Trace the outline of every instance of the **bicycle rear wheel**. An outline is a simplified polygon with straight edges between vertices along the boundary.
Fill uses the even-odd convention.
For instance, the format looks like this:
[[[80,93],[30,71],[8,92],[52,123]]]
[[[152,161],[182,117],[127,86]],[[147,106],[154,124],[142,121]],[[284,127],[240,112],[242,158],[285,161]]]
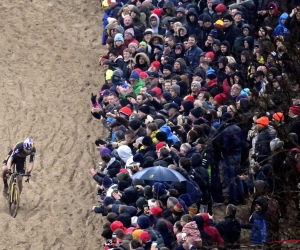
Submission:
[[[18,211],[20,200],[20,195],[19,188],[16,182],[12,182],[10,186],[9,185],[8,201],[9,209],[9,213],[12,217],[16,217]]]

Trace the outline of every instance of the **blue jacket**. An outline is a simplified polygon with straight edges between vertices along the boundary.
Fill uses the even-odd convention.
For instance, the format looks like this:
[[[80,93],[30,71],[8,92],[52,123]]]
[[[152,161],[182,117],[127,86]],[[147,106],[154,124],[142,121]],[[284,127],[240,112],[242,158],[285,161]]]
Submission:
[[[289,31],[284,25],[283,23],[282,25],[282,19],[286,19],[288,18],[288,14],[286,13],[284,13],[279,17],[278,24],[275,28],[274,31],[274,37],[278,36],[279,35],[283,36],[284,38],[289,32]]]
[[[106,31],[105,33],[105,28],[108,24],[108,22],[107,18],[110,17],[110,12],[111,14],[112,9],[107,9],[104,14],[102,21],[103,21],[103,25],[102,40],[102,45],[105,45],[106,44],[107,36]]]
[[[190,62],[190,69],[192,72],[199,66],[199,62],[200,56],[203,51],[199,47],[195,45],[195,46],[192,47],[186,51],[186,55],[188,58]]]
[[[237,152],[242,150],[244,140],[241,128],[234,124],[225,124],[225,129],[221,132],[219,140],[222,151],[224,153],[227,155],[232,155]]]
[[[267,225],[263,215],[257,211],[255,211],[252,215],[250,221],[252,223],[251,238],[251,242],[254,244],[261,244],[267,242]]]
[[[172,132],[169,126],[167,125],[163,125],[160,129],[160,131],[164,132],[165,134],[166,132],[167,138],[168,140],[172,140],[174,144],[175,143],[179,141],[179,140]]]

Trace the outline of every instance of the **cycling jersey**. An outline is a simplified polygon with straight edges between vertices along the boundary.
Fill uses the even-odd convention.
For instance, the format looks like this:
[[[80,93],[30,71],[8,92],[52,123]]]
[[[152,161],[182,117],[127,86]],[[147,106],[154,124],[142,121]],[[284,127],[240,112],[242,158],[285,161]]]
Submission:
[[[28,154],[25,150],[24,152],[23,142],[20,142],[16,144],[16,146],[11,149],[3,163],[5,166],[10,157],[12,157],[13,161],[16,165],[16,171],[20,173],[24,173],[25,171],[25,167],[26,157],[29,156],[30,156],[29,162],[34,162],[36,151],[35,147],[33,147],[31,151]]]

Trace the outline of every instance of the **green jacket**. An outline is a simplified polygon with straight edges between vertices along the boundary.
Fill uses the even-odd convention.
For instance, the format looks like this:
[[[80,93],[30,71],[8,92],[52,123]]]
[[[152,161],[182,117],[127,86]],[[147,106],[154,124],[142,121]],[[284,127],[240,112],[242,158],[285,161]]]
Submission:
[[[139,79],[139,81],[133,86],[132,87],[132,88],[136,95],[138,95],[140,92],[141,88],[145,86],[145,82],[143,81],[141,80],[143,79]],[[122,99],[125,99],[126,98],[126,94],[121,94],[119,97]]]

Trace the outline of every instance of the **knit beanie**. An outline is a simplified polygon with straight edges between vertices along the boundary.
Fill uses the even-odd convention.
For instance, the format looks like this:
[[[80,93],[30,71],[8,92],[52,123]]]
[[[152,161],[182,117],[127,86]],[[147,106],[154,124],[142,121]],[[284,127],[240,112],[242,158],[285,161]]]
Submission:
[[[231,14],[226,14],[225,16],[224,14],[223,21],[225,20],[229,20],[231,23],[233,20],[233,16],[232,18]]]
[[[122,34],[118,33],[119,34],[116,34],[114,38],[114,42],[119,41],[125,42],[124,41],[124,39]]]
[[[205,55],[205,56],[211,58],[209,59],[213,60],[215,55],[214,54],[213,52],[207,52]]]
[[[173,69],[172,65],[168,64],[166,64],[165,66],[164,64],[163,70],[170,70],[168,71],[173,72]]]
[[[151,66],[155,67],[157,70],[158,72],[160,69],[160,62],[158,61],[153,61],[151,64]]]
[[[125,30],[125,34],[127,33],[131,34],[134,38],[134,29],[132,28],[128,28],[130,29]]]
[[[150,107],[148,106],[141,106],[141,108],[140,106],[138,110],[143,113],[149,115],[150,113]]]
[[[188,95],[185,97],[184,98],[185,101],[189,101],[194,102],[195,100],[195,99],[192,95]],[[199,82],[195,81],[193,83],[197,82],[197,83]],[[200,86],[201,86],[201,85],[200,84]],[[199,89],[200,89],[200,88],[199,87]]]
[[[263,128],[269,125],[269,118],[267,116],[263,116],[256,120],[256,124],[261,128]]]
[[[218,4],[215,8],[215,12],[218,13],[222,13],[222,14],[226,12],[227,8],[224,4]]]
[[[202,88],[201,87],[201,83],[198,81],[193,81],[191,85],[193,85],[193,84],[197,86],[198,89]]]
[[[167,140],[167,134],[165,132],[159,131],[161,132],[156,133],[156,139],[160,142],[166,142]]]
[[[141,121],[138,119],[133,119],[129,121],[129,126],[132,130],[136,130],[140,128],[141,124]]]
[[[151,137],[149,136],[145,136],[142,141],[142,144],[145,146],[151,146],[153,142]]]
[[[221,94],[217,94],[214,98],[215,101],[219,103],[217,104],[223,105],[225,103],[226,99],[226,95],[223,93],[219,93]]]
[[[184,143],[179,147],[181,148],[186,152],[190,151],[191,149],[191,145],[188,143]]]
[[[117,178],[119,182],[124,181],[129,178],[129,174],[125,172],[122,172],[117,174]]]
[[[174,207],[174,211],[175,211],[179,213],[185,212],[184,211],[184,209],[182,205],[178,203],[178,205],[177,203]]]
[[[103,179],[102,182],[103,187],[105,188],[109,188],[113,183],[111,179],[110,180],[109,176],[106,175]]]
[[[138,229],[134,230],[134,232],[132,234],[133,239],[139,239],[139,234],[143,232],[143,230],[141,229]]]
[[[129,117],[132,113],[132,110],[127,106],[124,107],[119,110],[119,113],[123,114]]]
[[[136,51],[138,49],[138,45],[136,43],[132,42],[130,44],[129,42],[128,48],[132,47],[131,46],[135,48]]]
[[[195,108],[191,110],[190,113],[196,118],[200,118],[200,117],[202,114],[201,108]]]
[[[138,72],[134,71],[133,71],[130,76],[129,78],[135,80],[139,81],[138,80],[140,79],[140,76]]]
[[[277,112],[273,114],[273,119],[279,122],[283,122],[284,120],[284,114],[281,112]]]
[[[171,96],[170,92],[164,92],[162,95],[163,98],[168,102],[172,100],[172,96]]]
[[[171,86],[172,91],[173,90],[179,94],[180,94],[180,90],[181,90],[179,85],[175,85],[177,84]]]

